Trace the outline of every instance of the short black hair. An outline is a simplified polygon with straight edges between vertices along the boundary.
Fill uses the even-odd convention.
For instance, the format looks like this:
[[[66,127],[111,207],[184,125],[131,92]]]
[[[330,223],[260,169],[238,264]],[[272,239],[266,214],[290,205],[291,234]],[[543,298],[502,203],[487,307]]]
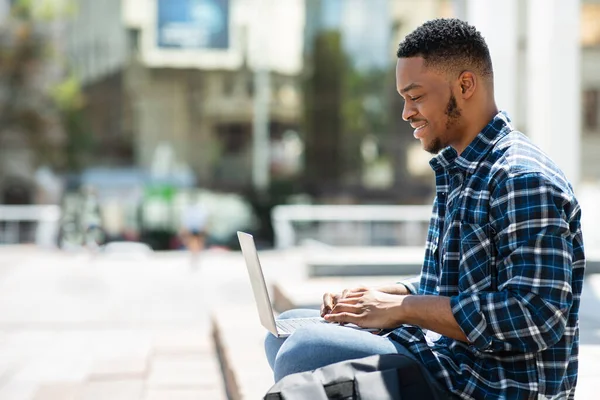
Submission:
[[[461,20],[452,18],[453,19],[436,19],[426,22],[411,33],[400,43],[397,53],[398,58],[421,57],[425,59],[425,65],[439,68],[445,71],[461,71],[474,69],[486,78],[493,79],[493,71],[491,58],[488,47],[482,35],[476,28]]]

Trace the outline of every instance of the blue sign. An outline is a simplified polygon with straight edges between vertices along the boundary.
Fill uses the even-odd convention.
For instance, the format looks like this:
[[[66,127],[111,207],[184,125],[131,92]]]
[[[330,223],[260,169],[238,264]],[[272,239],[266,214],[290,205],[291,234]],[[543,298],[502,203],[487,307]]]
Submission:
[[[158,48],[197,49],[227,49],[229,45],[229,0],[158,0],[157,37]]]

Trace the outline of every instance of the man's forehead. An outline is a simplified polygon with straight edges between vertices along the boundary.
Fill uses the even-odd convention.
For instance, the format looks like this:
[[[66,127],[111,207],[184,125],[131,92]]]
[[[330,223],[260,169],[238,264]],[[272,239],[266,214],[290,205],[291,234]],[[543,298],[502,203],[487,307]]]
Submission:
[[[414,57],[402,57],[398,58],[397,64],[397,68],[407,69],[414,70],[423,70],[425,65],[425,59],[419,55]]]
[[[433,69],[425,67],[425,60],[421,57],[409,57],[407,58],[398,58],[396,69],[397,90],[402,94],[412,89],[424,86],[429,83],[434,83],[441,77],[437,75]]]

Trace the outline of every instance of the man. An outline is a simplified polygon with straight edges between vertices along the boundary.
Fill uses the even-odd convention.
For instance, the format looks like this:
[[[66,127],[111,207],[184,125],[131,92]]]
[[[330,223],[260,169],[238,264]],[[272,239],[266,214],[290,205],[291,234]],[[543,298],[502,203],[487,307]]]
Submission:
[[[377,354],[408,352],[422,363],[445,391],[465,399],[496,399],[573,398],[577,379],[578,314],[585,264],[580,221],[580,209],[570,184],[555,164],[522,134],[515,131],[507,115],[498,111],[495,103],[491,60],[485,40],[471,25],[455,19],[440,19],[425,23],[405,38],[399,47],[396,74],[398,92],[405,100],[403,118],[410,123],[425,150],[436,155],[430,162],[436,176],[436,193],[426,246],[426,252],[418,287],[409,282],[378,288],[355,288],[339,294],[325,294],[321,313],[327,321],[370,327],[396,329],[384,337],[329,324],[298,330],[285,341],[271,336],[266,341],[267,356],[277,380],[290,373],[314,369],[334,362]],[[295,310],[282,314],[282,318],[312,316],[318,311]]]

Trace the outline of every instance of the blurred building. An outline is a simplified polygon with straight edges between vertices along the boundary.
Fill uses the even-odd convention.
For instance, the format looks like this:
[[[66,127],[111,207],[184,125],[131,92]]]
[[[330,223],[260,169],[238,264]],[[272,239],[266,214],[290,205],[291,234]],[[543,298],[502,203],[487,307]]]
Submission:
[[[151,171],[158,149],[168,147],[183,170],[192,170],[200,186],[240,190],[251,187],[257,70],[264,68],[269,72],[268,122],[270,173],[291,176],[301,165],[286,161],[286,154],[300,155],[305,147],[305,168],[313,169],[312,177],[324,186],[336,189],[330,182],[338,182],[368,199],[369,193],[378,192],[384,198],[417,193],[409,202],[422,201],[431,193],[432,180],[427,155],[413,138],[409,126],[401,120],[402,99],[395,93],[393,73],[395,49],[404,36],[428,18],[455,16],[467,19],[483,32],[491,47],[496,69],[498,105],[511,113],[517,127],[533,137],[582,182],[600,182],[600,166],[596,156],[600,150],[600,0],[527,0],[420,0],[102,0],[79,0],[75,17],[66,19],[68,27],[53,39],[64,42],[69,62],[84,88],[86,103],[86,120],[94,137],[93,165],[116,166],[136,166]],[[354,110],[341,100],[355,97],[338,75],[322,75],[315,84],[328,96],[315,97],[318,104],[324,104],[313,129],[303,123],[307,77],[315,72],[314,56],[317,44],[321,46],[323,66],[331,62],[332,50],[347,58],[355,70],[367,76],[374,71],[388,71],[381,76],[382,87],[366,92],[360,108],[376,120],[380,116],[391,119],[384,125],[359,126],[349,133],[344,126]],[[0,175],[10,169],[32,177],[36,168],[30,150],[15,152],[0,148]],[[6,17],[11,0],[0,0],[0,20]],[[383,153],[392,161],[387,164],[375,162]],[[2,132],[5,142],[20,135]],[[332,109],[338,112],[333,118],[327,115]],[[567,80],[561,71],[572,71]]]
[[[582,56],[581,65],[582,109],[582,155],[581,159],[582,177],[583,182],[590,182],[600,186],[600,163],[597,158],[600,153],[600,0],[583,0],[581,12],[581,33]]]
[[[180,166],[192,168],[201,187],[245,189],[252,183],[252,140],[255,57],[269,60],[266,67],[270,75],[269,133],[272,139],[277,141],[285,132],[297,130],[300,108],[298,76],[302,69],[301,50],[303,26],[303,1],[270,2],[270,16],[256,15],[257,0],[113,0],[107,1],[81,0],[79,13],[70,28],[69,49],[74,65],[85,86],[91,121],[97,134],[102,135],[99,161],[111,165],[128,162],[150,171],[157,149],[162,146],[170,146]],[[256,43],[256,20],[259,16],[267,31],[268,43]]]
[[[128,166],[132,164],[134,152],[133,143],[134,134],[131,123],[132,112],[129,94],[125,86],[125,74],[130,58],[129,39],[121,17],[122,0],[105,0],[101,1],[79,0],[74,15],[68,19],[64,45],[70,66],[81,85],[85,96],[85,126],[91,132],[94,149],[86,163],[90,166],[100,165],[111,166]]]

